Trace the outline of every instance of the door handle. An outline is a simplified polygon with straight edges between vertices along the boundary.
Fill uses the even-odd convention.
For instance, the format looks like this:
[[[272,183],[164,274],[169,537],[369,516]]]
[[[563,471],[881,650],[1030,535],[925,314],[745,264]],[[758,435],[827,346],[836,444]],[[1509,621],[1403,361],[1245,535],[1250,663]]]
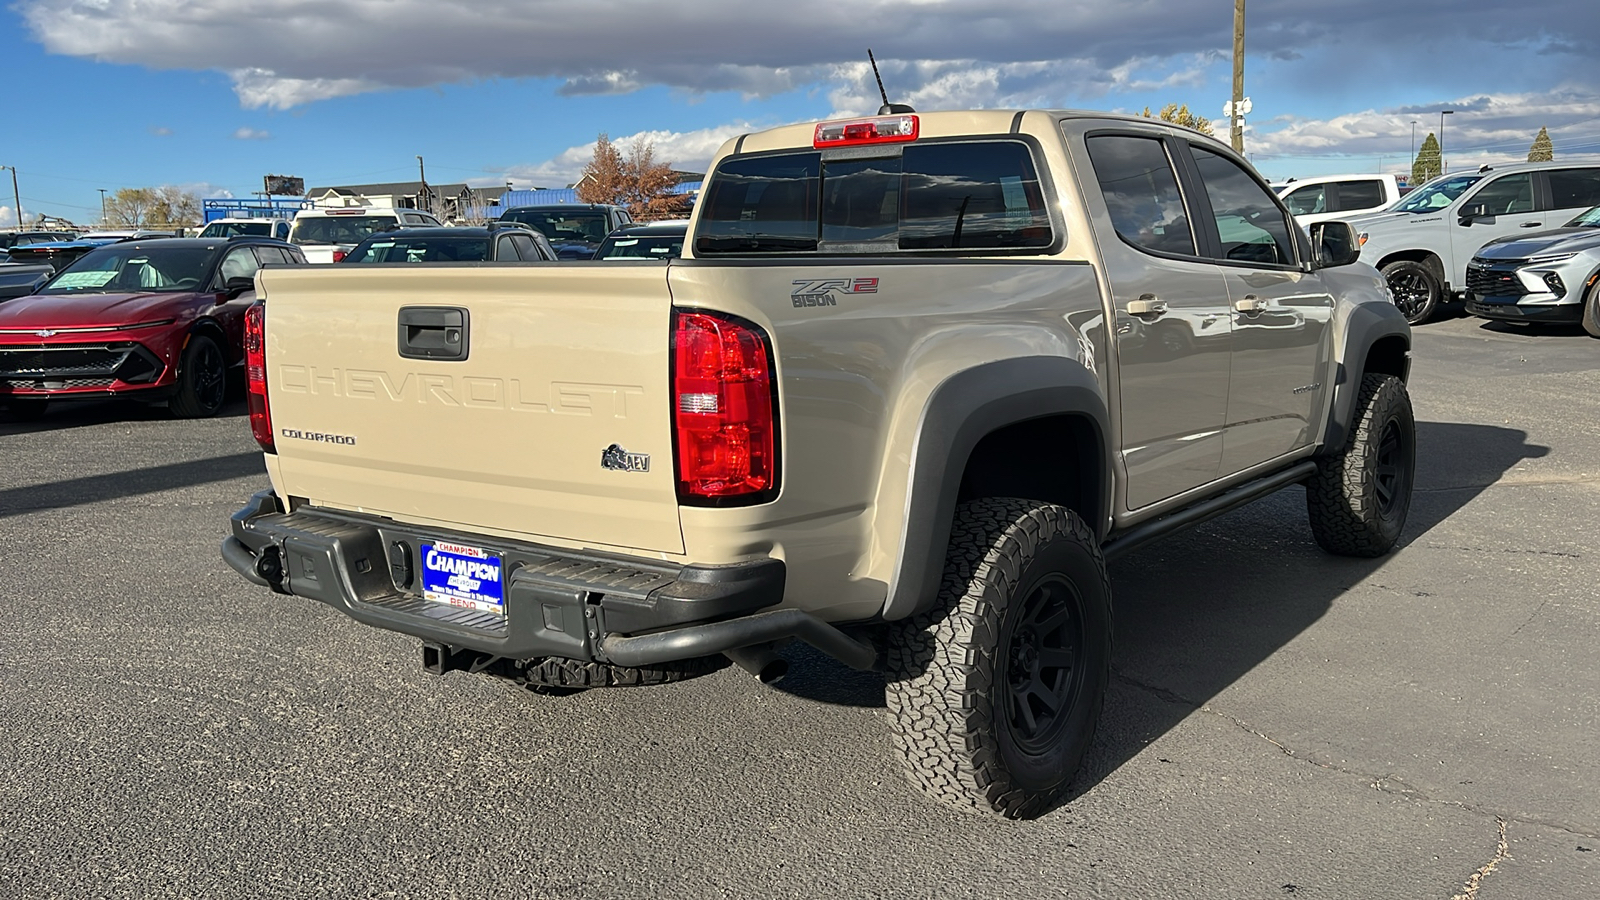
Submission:
[[[1518,227],[1525,228],[1531,228],[1540,227],[1542,223],[1536,222],[1526,222],[1528,223],[1523,223]]]
[[[1235,302],[1233,308],[1237,312],[1249,315],[1257,315],[1268,307],[1268,302],[1250,293],[1240,300]]]
[[[1168,310],[1168,306],[1164,301],[1160,301],[1154,294],[1147,293],[1134,300],[1128,302],[1127,311],[1129,315],[1137,317],[1149,317],[1154,318],[1165,314]]]
[[[456,307],[415,307],[401,307],[398,316],[398,352],[402,358],[448,361],[462,361],[468,358],[470,339],[469,327],[470,319],[467,309]]]

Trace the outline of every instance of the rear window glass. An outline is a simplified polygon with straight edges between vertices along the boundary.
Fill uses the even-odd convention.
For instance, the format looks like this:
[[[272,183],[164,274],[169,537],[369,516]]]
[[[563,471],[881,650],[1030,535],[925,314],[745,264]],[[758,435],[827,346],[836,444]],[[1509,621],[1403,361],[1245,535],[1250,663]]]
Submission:
[[[321,244],[358,243],[380,229],[391,228],[399,224],[395,216],[321,216],[296,219],[290,240],[298,244]]]
[[[918,144],[906,146],[899,157],[822,161],[820,153],[810,152],[731,160],[722,165],[712,179],[696,238],[697,255],[822,251],[847,252],[897,250],[995,250],[1044,248],[1054,241],[1039,179],[1027,146],[1017,140]]]
[[[409,238],[397,236],[392,238],[379,238],[366,245],[359,253],[353,253],[345,259],[345,263],[403,263],[484,261],[487,256],[488,240],[483,236],[467,238],[443,237]]]

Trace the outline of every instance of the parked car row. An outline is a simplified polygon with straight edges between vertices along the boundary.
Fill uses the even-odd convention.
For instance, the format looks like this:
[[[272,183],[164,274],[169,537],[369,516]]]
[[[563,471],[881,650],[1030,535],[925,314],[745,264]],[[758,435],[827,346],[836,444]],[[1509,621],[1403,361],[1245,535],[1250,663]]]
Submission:
[[[163,403],[178,417],[211,417],[222,407],[229,371],[245,362],[241,313],[254,299],[254,274],[263,266],[337,262],[342,265],[526,263],[578,259],[667,259],[680,255],[688,222],[636,224],[619,208],[574,207],[568,215],[525,213],[527,221],[508,218],[477,227],[441,226],[434,217],[412,210],[306,210],[295,221],[234,219],[213,221],[200,238],[175,238],[157,233],[99,233],[68,241],[16,241],[17,262],[0,264],[0,406],[14,419],[37,419],[54,400],[113,396]],[[619,227],[589,245],[594,223]]]

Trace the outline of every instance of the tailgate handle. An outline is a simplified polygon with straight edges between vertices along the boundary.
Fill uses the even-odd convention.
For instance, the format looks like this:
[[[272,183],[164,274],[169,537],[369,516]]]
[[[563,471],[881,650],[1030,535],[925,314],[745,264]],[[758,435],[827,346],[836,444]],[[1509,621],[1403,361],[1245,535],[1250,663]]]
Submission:
[[[469,313],[465,308],[412,306],[400,308],[398,315],[398,352],[402,358],[453,361],[467,360],[469,350]]]

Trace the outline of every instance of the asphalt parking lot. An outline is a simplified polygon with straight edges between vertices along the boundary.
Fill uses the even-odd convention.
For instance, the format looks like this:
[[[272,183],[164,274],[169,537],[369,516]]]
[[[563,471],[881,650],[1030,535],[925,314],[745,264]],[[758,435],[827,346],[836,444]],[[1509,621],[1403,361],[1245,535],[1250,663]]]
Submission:
[[[1100,736],[1074,800],[1036,822],[1010,822],[928,806],[898,771],[878,680],[799,649],[782,691],[763,687],[736,668],[672,687],[542,698],[481,677],[424,675],[414,640],[361,626],[313,602],[275,596],[236,577],[216,555],[228,516],[266,482],[238,401],[218,420],[175,422],[158,410],[104,403],[58,408],[37,424],[0,424],[0,892],[7,897],[299,896],[508,897],[659,897],[1482,898],[1580,898],[1600,896],[1600,483],[1600,343],[1574,329],[1523,331],[1458,316],[1418,328],[1412,389],[1419,425],[1419,485],[1401,550],[1379,561],[1336,560],[1314,547],[1296,488],[1118,560],[1116,677]]]

